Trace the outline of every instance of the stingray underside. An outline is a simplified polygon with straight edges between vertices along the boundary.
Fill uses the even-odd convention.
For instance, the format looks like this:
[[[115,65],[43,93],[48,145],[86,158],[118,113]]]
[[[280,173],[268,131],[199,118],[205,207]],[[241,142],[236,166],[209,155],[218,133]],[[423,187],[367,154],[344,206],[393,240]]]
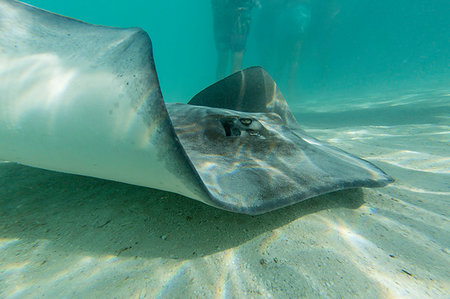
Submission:
[[[0,0],[0,157],[9,161],[46,169],[112,180],[174,192],[209,203],[209,196],[184,152],[174,131],[163,100],[153,58],[151,41],[147,33],[139,28],[117,28],[95,25],[59,15],[13,0]]]

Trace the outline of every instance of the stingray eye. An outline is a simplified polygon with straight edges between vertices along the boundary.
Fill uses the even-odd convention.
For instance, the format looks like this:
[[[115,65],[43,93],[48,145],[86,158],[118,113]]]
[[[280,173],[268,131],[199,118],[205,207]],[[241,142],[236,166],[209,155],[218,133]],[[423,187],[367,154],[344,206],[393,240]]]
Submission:
[[[230,118],[229,118],[227,119],[222,120],[222,124],[224,128],[226,136],[240,136],[241,134],[240,128],[236,127],[234,119]]]
[[[246,126],[250,126],[252,123],[252,119],[248,118],[240,118],[241,125],[242,124]]]
[[[261,132],[264,128],[257,120],[250,118],[241,118],[234,116],[236,117],[228,117],[221,119],[221,123],[224,129],[226,137],[251,136],[262,137],[262,132]]]

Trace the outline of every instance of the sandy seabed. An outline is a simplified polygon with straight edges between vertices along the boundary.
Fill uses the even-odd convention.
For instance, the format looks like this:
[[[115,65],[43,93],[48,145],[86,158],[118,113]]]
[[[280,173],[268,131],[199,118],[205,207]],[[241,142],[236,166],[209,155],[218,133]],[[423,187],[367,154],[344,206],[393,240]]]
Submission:
[[[42,170],[5,162],[0,163],[0,298],[296,298],[300,297],[365,298],[450,298],[450,245],[450,160],[449,156],[450,112],[449,91],[431,90],[392,95],[347,99],[323,105],[320,100],[307,102],[292,107],[299,122],[307,132],[316,137],[372,162],[397,180],[385,188],[347,190],[320,196],[280,210],[254,217],[226,212],[175,194],[97,179]]]

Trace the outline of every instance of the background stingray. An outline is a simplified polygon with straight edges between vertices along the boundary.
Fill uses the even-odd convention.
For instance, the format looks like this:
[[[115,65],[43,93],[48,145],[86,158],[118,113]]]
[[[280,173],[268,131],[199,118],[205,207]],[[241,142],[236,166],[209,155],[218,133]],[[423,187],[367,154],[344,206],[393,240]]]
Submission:
[[[370,163],[314,139],[301,130],[275,83],[263,69],[256,67],[232,75],[202,91],[187,104],[164,104],[153,60],[150,39],[144,31],[138,28],[124,29],[92,25],[54,14],[12,0],[2,0],[0,4],[0,126],[1,149],[0,158],[41,168],[108,179],[175,192],[223,209],[248,214],[259,214],[325,193],[348,188],[384,186],[393,180]]]

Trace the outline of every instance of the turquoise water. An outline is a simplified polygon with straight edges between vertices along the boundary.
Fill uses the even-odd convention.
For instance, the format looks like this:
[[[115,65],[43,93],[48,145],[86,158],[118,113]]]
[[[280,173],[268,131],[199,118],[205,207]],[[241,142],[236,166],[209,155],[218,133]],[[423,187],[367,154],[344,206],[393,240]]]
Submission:
[[[262,8],[253,10],[253,17],[243,66],[261,65],[267,69],[278,83],[290,103],[318,95],[326,96],[361,94],[382,90],[395,90],[399,88],[447,86],[450,81],[449,64],[449,34],[450,22],[448,18],[449,2],[444,0],[358,1],[354,0],[334,1],[333,7],[329,8],[331,1],[315,1],[311,6],[311,22],[304,40],[299,61],[299,69],[293,90],[288,94],[289,88],[286,78],[277,72],[274,60],[277,53],[278,33],[271,29],[275,17],[263,9],[269,1],[261,0]],[[169,102],[185,102],[197,92],[215,81],[216,50],[214,46],[211,5],[209,0],[186,1],[138,0],[124,1],[88,0],[72,1],[35,0],[26,2],[45,9],[93,23],[121,27],[141,27],[148,32],[153,42],[155,58],[165,100]],[[288,31],[292,29],[287,22],[279,29]],[[261,54],[268,50],[272,55],[267,59]],[[293,59],[286,55],[286,60]]]
[[[264,10],[265,1],[261,0],[262,8],[255,10],[243,66],[263,65],[278,83],[299,123],[310,135],[374,163],[395,178],[395,182],[383,188],[365,188],[346,190],[323,195],[259,216],[250,216],[224,211],[173,193],[89,177],[51,171],[0,161],[0,298],[427,298],[448,298],[450,281],[450,159],[448,150],[450,142],[449,1],[433,0],[392,1],[342,0],[328,6],[333,1],[316,1],[311,7],[311,20],[304,37],[293,88],[285,72],[294,61],[287,53],[290,30],[274,33],[274,28],[292,28],[288,14],[280,21],[269,20],[270,11]],[[216,55],[210,1],[110,1],[100,0],[59,1],[37,0],[27,2],[41,8],[96,24],[124,27],[137,26],[147,30],[153,42],[155,61],[164,97],[167,102],[186,102],[197,92],[216,81]],[[18,110],[29,111],[42,105],[38,104]],[[281,72],[279,57],[287,58]]]

